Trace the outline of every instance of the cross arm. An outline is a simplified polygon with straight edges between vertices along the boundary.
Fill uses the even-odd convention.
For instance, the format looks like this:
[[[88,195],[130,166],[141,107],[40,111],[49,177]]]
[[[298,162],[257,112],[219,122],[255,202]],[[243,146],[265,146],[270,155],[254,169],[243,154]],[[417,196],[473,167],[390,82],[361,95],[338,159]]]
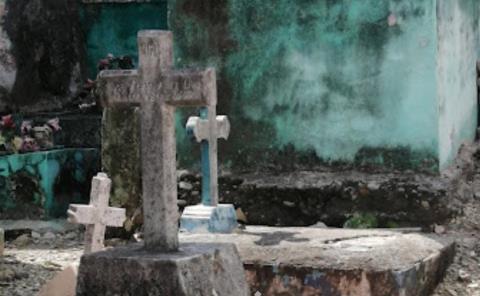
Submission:
[[[120,105],[124,104],[129,105],[139,105],[141,102],[141,98],[138,91],[138,74],[137,70],[103,70],[98,76],[97,89],[101,102],[104,107],[108,107],[114,105]]]
[[[97,217],[97,213],[96,208],[90,205],[83,205],[71,204],[67,212],[68,216],[68,220],[70,223],[79,224],[94,224],[98,221],[99,217]]]
[[[126,210],[123,208],[116,208],[110,207],[105,210],[104,217],[103,215],[102,219],[105,225],[116,227],[122,227],[126,219]]]
[[[189,118],[187,122],[186,128],[188,133],[193,135],[198,143],[202,141],[209,139],[210,131],[209,121],[206,119],[202,119],[198,117],[194,116]],[[228,139],[230,132],[230,123],[227,116],[216,116],[216,124],[215,133],[217,138]]]
[[[167,93],[164,93],[167,103],[177,106],[212,106],[217,104],[216,73],[214,68],[207,68],[206,70],[184,69],[186,70],[173,71],[163,76],[162,81],[163,89]]]
[[[80,205],[74,204],[70,206],[68,212],[68,221],[71,223],[80,224],[84,224],[86,225],[100,223],[109,226],[117,227],[121,227],[125,221],[126,217],[126,210],[122,208],[116,208],[110,207],[106,208],[104,213],[99,218],[99,212],[94,206],[90,205]]]

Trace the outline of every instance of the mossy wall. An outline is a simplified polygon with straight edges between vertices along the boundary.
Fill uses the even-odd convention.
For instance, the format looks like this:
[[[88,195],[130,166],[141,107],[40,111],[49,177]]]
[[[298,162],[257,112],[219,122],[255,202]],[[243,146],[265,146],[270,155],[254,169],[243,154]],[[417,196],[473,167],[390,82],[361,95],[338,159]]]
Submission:
[[[232,132],[229,141],[219,144],[221,164],[235,170],[289,170],[314,168],[325,163],[344,163],[362,166],[378,165],[389,168],[436,171],[450,163],[462,139],[472,139],[473,120],[459,120],[466,109],[470,111],[468,118],[474,117],[471,84],[468,95],[453,119],[438,105],[446,101],[455,106],[455,97],[464,91],[459,87],[450,87],[442,74],[438,74],[442,44],[449,44],[459,36],[464,36],[466,31],[451,29],[449,35],[440,33],[442,7],[449,6],[436,0],[335,0],[168,0],[168,13],[166,2],[84,4],[82,18],[86,33],[90,69],[93,74],[97,61],[108,53],[136,55],[135,35],[138,29],[165,29],[167,14],[170,28],[175,34],[176,66],[213,66],[217,68],[219,95],[218,114],[228,114],[232,123]],[[190,167],[199,161],[198,147],[189,142],[183,130],[187,118],[194,110],[179,112],[177,119],[177,131],[180,165]],[[470,64],[460,59],[451,61],[448,71],[462,71],[462,78],[471,75]],[[438,127],[442,124],[450,129],[455,125],[456,136],[447,141]],[[468,37],[465,41],[474,49],[479,48]],[[454,26],[462,22],[460,18],[453,18]],[[445,90],[439,87],[440,83],[445,83]]]
[[[229,115],[233,126],[232,136],[227,145],[226,158],[235,166],[253,167],[263,164],[288,161],[288,154],[303,155],[307,166],[323,161],[343,161],[361,164],[370,163],[403,168],[412,167],[425,167],[435,169],[438,164],[438,113],[436,107],[435,54],[436,46],[435,25],[435,1],[429,0],[376,1],[282,0],[271,1],[257,0],[171,0],[170,5],[170,25],[175,34],[180,65],[211,65],[217,67],[220,79],[219,88],[220,111]]]

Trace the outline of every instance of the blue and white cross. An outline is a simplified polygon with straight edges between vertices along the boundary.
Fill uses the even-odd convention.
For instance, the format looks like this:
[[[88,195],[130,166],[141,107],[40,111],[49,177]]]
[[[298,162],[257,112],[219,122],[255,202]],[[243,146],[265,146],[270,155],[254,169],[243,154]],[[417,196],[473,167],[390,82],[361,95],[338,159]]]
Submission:
[[[200,110],[200,117],[190,117],[186,125],[187,133],[194,137],[197,142],[201,144],[201,157],[202,179],[202,191],[201,195],[202,199],[202,204],[205,206],[218,206],[218,170],[217,147],[217,139],[221,138],[227,140],[230,132],[230,123],[227,116],[216,116],[215,106],[203,107]]]

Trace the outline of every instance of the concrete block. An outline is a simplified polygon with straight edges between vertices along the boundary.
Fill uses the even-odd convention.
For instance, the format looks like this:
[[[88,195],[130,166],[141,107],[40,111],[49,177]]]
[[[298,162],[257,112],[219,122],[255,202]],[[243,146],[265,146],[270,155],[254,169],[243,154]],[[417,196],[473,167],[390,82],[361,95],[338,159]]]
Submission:
[[[237,246],[246,271],[247,281],[253,295],[263,296],[270,295],[368,295],[375,296],[430,295],[443,277],[455,254],[455,244],[450,240],[434,235],[383,230],[360,230],[278,227],[248,226],[245,231],[232,234],[203,234],[181,233],[180,238],[181,243],[196,242],[196,243],[223,242],[233,243]]]
[[[203,295],[214,295],[245,296],[249,295],[249,289],[247,284],[244,270],[236,247],[232,244],[201,244],[192,243],[180,245],[179,252],[163,253],[147,252],[142,245],[134,245],[106,251],[85,255],[81,259],[78,278],[77,290],[77,296],[106,295],[130,295],[141,296],[170,295],[180,296]]]
[[[205,233],[209,232],[214,233],[230,233],[237,228],[237,219],[235,210],[233,205],[229,204],[220,204],[216,207],[200,205],[186,207],[181,218],[181,229],[193,233]]]

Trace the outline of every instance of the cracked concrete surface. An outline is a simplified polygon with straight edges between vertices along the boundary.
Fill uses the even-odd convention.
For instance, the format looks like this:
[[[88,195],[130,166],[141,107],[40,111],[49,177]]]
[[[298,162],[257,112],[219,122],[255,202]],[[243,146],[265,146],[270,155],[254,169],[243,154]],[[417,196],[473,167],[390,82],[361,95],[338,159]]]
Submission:
[[[278,228],[249,226],[245,231],[230,235],[214,234],[181,234],[181,242],[232,242],[236,244],[245,266],[252,293],[258,292],[263,295],[429,295],[442,278],[444,273],[454,256],[454,243],[447,239],[420,233],[406,233],[384,230],[361,230],[298,228]]]

